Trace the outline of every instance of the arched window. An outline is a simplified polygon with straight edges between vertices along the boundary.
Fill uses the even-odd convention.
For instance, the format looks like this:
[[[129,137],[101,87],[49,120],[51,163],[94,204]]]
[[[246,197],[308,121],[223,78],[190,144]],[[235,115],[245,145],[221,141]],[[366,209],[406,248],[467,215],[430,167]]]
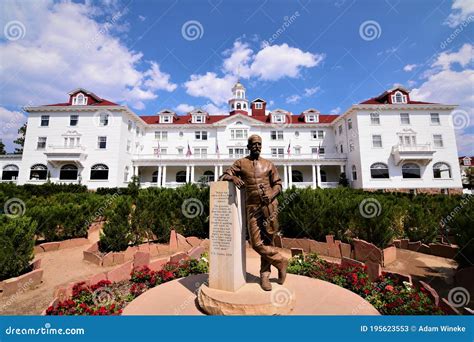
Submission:
[[[352,179],[353,181],[357,180],[357,170],[355,165],[352,165]]]
[[[292,182],[303,182],[303,175],[301,171],[297,170],[292,170]]]
[[[235,107],[234,103],[232,103],[231,108],[234,109],[235,109]]]
[[[399,91],[397,91],[392,97],[392,103],[406,103],[406,95]]]
[[[327,176],[326,171],[322,170],[320,171],[321,181],[322,182],[327,182]]]
[[[176,182],[179,183],[185,183],[186,181],[186,172],[184,171],[178,171],[176,174]]]
[[[90,178],[92,180],[106,180],[108,179],[109,169],[106,165],[102,164],[96,164],[91,167],[91,171]]]
[[[237,103],[237,108],[238,110],[241,109],[241,104],[239,103]]]
[[[243,109],[246,109],[247,107],[246,103],[243,104]]]
[[[437,179],[450,179],[451,177],[451,170],[449,165],[445,163],[441,162],[434,164],[433,169],[434,178]]]
[[[4,166],[2,172],[2,180],[16,180],[18,176],[19,172],[19,170],[18,166],[11,164]]]
[[[371,178],[377,179],[384,178],[389,178],[389,170],[387,165],[383,163],[375,163],[371,165],[370,170],[371,174]]]
[[[204,180],[207,182],[213,182],[215,178],[214,173],[214,172],[210,170],[206,170],[208,171],[205,171],[203,175],[204,175]]]
[[[420,169],[420,167],[416,164],[412,163],[408,163],[402,166],[402,174],[403,178],[421,178]]]
[[[48,170],[46,165],[42,164],[36,164],[32,166],[30,170],[30,180],[46,180],[48,175]]]
[[[152,183],[157,183],[158,181],[158,171],[154,171],[152,174]]]
[[[60,175],[59,179],[62,180],[77,180],[78,174],[78,167],[72,164],[67,164],[63,166],[62,166],[60,170]]]

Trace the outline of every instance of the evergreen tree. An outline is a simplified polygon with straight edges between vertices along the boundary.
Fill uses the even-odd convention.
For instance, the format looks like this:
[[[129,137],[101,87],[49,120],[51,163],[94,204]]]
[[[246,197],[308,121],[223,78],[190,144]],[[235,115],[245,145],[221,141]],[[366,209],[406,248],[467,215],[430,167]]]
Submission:
[[[5,147],[5,146],[1,139],[0,140],[0,155],[4,155],[6,154]]]
[[[22,154],[24,145],[26,132],[27,128],[27,124],[26,122],[23,126],[18,129],[18,132],[19,136],[15,141],[14,139],[14,143],[20,146],[15,148],[15,154]]]

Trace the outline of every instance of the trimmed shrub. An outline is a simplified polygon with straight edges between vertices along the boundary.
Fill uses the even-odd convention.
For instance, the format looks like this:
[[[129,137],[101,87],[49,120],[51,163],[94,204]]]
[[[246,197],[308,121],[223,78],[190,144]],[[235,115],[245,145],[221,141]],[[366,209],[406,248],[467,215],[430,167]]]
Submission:
[[[0,281],[6,279],[18,276],[29,271],[30,263],[33,260],[34,238],[37,222],[28,217],[23,217],[9,218],[4,215],[0,215]]]
[[[113,252],[124,251],[128,247],[132,239],[132,231],[131,218],[130,216],[132,208],[131,198],[124,196],[117,200],[114,207],[109,209],[107,213],[107,221],[101,234],[100,233],[99,250],[102,252],[108,252],[115,251]]]

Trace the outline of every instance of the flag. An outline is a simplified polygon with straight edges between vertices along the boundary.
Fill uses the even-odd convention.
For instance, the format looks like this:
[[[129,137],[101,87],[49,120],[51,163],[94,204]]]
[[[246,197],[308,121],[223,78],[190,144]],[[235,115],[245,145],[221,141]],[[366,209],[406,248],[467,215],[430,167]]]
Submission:
[[[189,141],[187,147],[186,157],[190,157],[192,154],[189,143]]]
[[[219,146],[218,145],[217,136],[216,139],[215,152],[217,156],[217,158],[220,158]]]
[[[291,141],[290,139],[289,144],[287,149],[287,153],[289,157],[291,153]]]

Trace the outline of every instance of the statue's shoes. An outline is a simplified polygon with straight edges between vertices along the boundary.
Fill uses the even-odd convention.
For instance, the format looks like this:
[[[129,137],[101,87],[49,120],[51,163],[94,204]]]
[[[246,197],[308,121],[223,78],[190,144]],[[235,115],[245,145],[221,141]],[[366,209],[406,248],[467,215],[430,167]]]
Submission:
[[[278,268],[278,278],[277,283],[281,285],[283,285],[286,279],[288,263],[288,259],[285,258],[281,265],[282,266]]]
[[[262,276],[261,274],[260,280],[260,284],[261,288],[265,291],[270,291],[272,290],[272,286],[270,282],[269,276]]]

